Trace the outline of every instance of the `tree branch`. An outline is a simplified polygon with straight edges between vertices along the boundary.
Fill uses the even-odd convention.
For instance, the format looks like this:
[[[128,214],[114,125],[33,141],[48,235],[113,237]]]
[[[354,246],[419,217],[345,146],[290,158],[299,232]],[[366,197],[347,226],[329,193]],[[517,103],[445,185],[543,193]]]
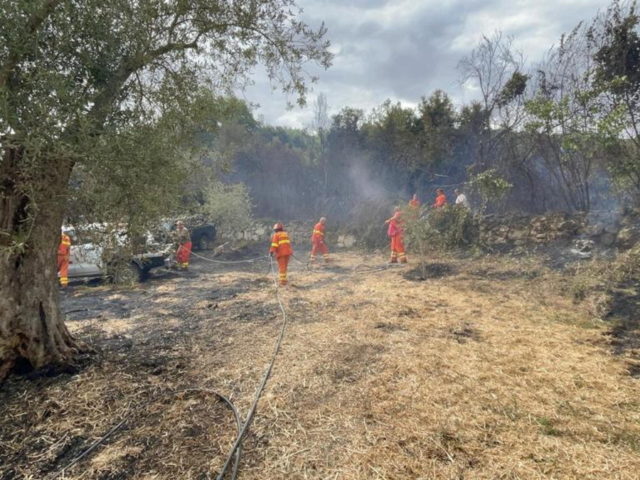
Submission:
[[[26,37],[31,37],[40,27],[62,0],[46,0],[42,7],[38,10],[30,17],[24,30]],[[21,60],[27,54],[27,49],[15,49],[10,52],[8,57],[0,69],[0,88],[4,88],[12,72]],[[23,47],[28,42],[22,42],[19,47]]]

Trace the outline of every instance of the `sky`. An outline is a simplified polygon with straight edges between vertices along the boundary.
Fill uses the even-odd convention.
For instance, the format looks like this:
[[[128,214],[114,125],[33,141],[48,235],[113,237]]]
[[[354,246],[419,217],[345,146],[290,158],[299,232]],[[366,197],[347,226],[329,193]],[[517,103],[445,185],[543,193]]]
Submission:
[[[253,77],[253,84],[239,95],[249,102],[258,105],[254,110],[255,116],[268,124],[301,128],[310,127],[313,114],[313,104],[317,95],[323,93],[327,98],[330,116],[337,113],[347,105],[368,111],[389,99],[411,106],[416,105],[422,96],[429,96],[435,89],[442,89],[452,97],[457,106],[475,99],[476,92],[471,85],[462,85],[457,65],[462,58],[470,53],[483,36],[500,31],[513,37],[515,47],[524,54],[527,63],[537,63],[552,46],[557,45],[562,34],[571,31],[580,21],[589,21],[611,3],[607,0],[323,0],[298,0],[297,4],[303,9],[302,17],[307,24],[317,27],[324,21],[334,57],[332,67],[325,71],[310,65],[306,69],[310,74],[321,76],[307,99],[308,107],[287,109],[287,102],[295,99],[274,90],[265,75],[258,70]]]

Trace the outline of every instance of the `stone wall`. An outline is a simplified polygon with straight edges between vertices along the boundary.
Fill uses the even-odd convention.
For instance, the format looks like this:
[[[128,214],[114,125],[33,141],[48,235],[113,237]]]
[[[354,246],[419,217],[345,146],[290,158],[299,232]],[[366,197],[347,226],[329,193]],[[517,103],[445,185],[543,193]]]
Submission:
[[[479,218],[480,239],[483,244],[490,245],[534,246],[541,244],[579,239],[589,241],[603,248],[617,248],[622,251],[630,248],[640,241],[640,210],[628,210],[623,212],[617,211],[602,211],[583,214],[552,213],[538,216],[511,215],[505,216],[489,215]]]
[[[601,248],[617,248],[622,251],[628,249],[640,241],[640,208],[623,212],[600,211],[583,214],[552,213],[537,216],[517,215],[489,215],[477,217],[481,243],[488,246],[521,247],[540,245],[557,242],[569,242],[576,239],[586,240]],[[257,220],[243,231],[220,232],[220,239],[224,241],[269,242],[272,231],[273,222]],[[351,248],[358,244],[358,236],[347,228],[333,230],[329,224],[326,234],[326,240],[330,248]],[[305,249],[310,248],[310,239],[313,223],[295,222],[285,225],[294,246]],[[381,235],[385,235],[382,228]]]
[[[502,245],[511,244],[515,246],[535,245],[565,239],[569,239],[578,235],[584,230],[585,220],[583,216],[572,216],[561,213],[537,216],[511,215],[506,216],[488,215],[478,219],[481,243],[487,245]]]

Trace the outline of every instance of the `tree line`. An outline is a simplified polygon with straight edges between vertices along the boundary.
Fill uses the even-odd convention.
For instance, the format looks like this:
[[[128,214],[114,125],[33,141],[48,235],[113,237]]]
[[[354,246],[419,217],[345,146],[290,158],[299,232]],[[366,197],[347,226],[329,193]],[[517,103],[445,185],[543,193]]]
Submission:
[[[214,151],[219,145],[229,154],[227,169],[220,172],[225,181],[243,183],[248,187],[257,216],[287,219],[305,219],[323,214],[347,222],[362,209],[362,202],[391,204],[407,200],[415,191],[428,203],[436,187],[464,187],[478,206],[491,211],[515,211],[535,213],[550,211],[584,211],[636,204],[640,190],[640,40],[635,2],[613,2],[607,10],[562,36],[538,64],[528,64],[514,46],[515,40],[498,32],[482,38],[477,47],[459,62],[460,79],[480,91],[479,99],[457,108],[446,91],[438,90],[418,100],[415,107],[387,100],[369,112],[346,106],[333,116],[327,115],[329,98],[321,93],[314,105],[314,121],[305,130],[259,125],[245,105],[236,105],[243,113],[221,120],[224,132],[210,142]],[[229,147],[234,132],[239,144]]]

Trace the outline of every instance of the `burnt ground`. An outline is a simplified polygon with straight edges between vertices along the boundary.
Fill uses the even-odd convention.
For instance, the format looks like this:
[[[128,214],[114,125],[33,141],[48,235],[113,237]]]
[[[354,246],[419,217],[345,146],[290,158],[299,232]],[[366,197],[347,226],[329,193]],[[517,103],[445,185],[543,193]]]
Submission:
[[[640,279],[632,278],[617,286],[612,293],[609,305],[607,319],[614,326],[607,331],[614,353],[618,355],[635,357],[639,361],[629,365],[629,373],[636,378],[640,378]]]
[[[291,286],[280,291],[290,323],[273,374],[261,399],[256,418],[244,445],[240,479],[499,478],[635,478],[640,466],[640,385],[637,380],[639,346],[627,341],[621,349],[608,324],[593,320],[562,291],[568,279],[536,258],[509,259],[502,257],[429,259],[424,270],[414,264],[387,268],[383,256],[337,253],[333,264],[309,269],[302,262],[292,262]],[[214,479],[236,434],[233,416],[210,390],[226,395],[245,413],[269,359],[282,322],[267,259],[250,264],[214,264],[195,257],[191,272],[163,274],[132,288],[74,286],[62,295],[70,331],[97,351],[79,373],[37,378],[13,377],[0,389],[0,479],[52,478],[116,425],[120,427],[94,451],[63,473],[66,479]]]

